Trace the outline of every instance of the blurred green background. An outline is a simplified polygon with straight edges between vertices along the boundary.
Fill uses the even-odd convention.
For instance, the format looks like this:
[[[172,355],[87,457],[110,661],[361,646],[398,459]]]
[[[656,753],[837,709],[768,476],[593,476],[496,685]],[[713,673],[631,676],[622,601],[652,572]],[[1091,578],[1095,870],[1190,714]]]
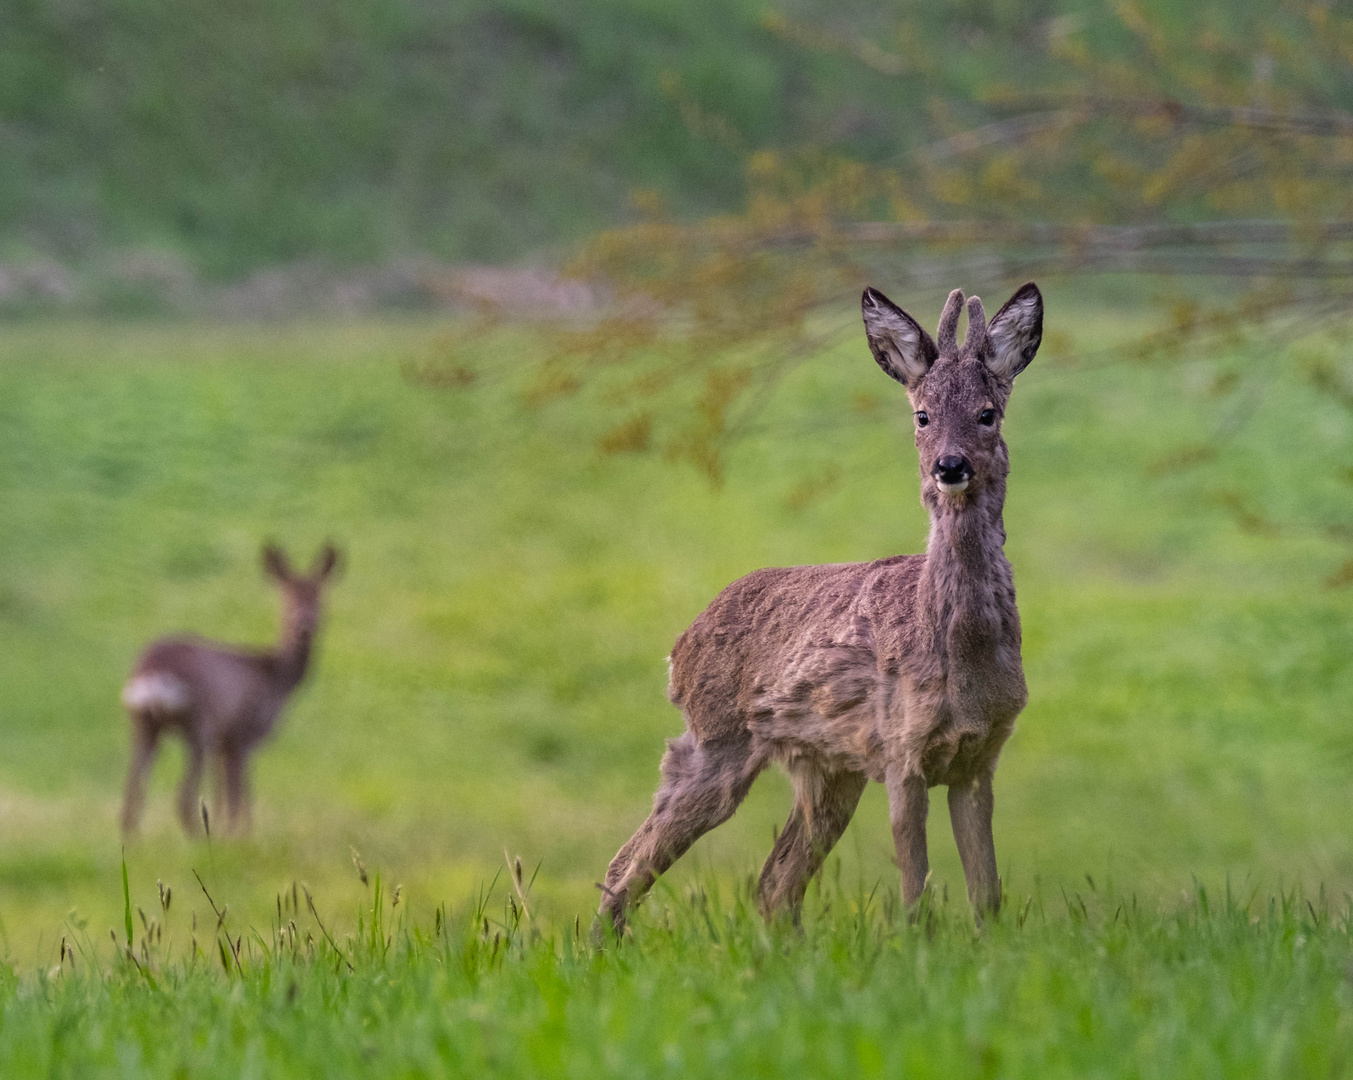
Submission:
[[[1306,93],[1346,109],[1353,89],[1329,9],[1269,2],[1109,4],[1096,0],[962,0],[948,4],[740,0],[563,0],[325,0],[309,3],[114,0],[97,6],[32,0],[0,1],[0,258],[10,271],[36,268],[26,291],[23,272],[0,292],[0,306],[64,302],[83,284],[85,305],[121,313],[170,302],[189,281],[231,282],[258,270],[299,263],[365,267],[405,255],[493,263],[558,255],[597,229],[633,219],[635,191],[657,196],[679,216],[742,210],[749,153],[809,149],[819,156],[894,168],[935,140],[977,127],[980,146],[1001,142],[983,123],[1006,115],[1020,94],[1042,94],[1040,110],[1066,103],[1069,86],[1132,100],[1183,95],[1285,101]],[[1054,216],[1129,164],[1077,147],[1068,166],[1041,191],[1022,190],[1001,158],[973,183],[960,183],[949,157],[938,174],[940,207],[951,210],[978,195],[1019,205],[1026,217]],[[1102,220],[1116,209],[1110,200],[1076,208],[1083,220]],[[1207,203],[1195,189],[1179,206],[1182,216],[1196,216]],[[54,264],[75,275],[72,281],[35,272]],[[1219,168],[1207,181],[1216,189],[1230,178]],[[1132,125],[1114,122],[1109,132],[1123,138]]]
[[[173,884],[184,924],[206,905],[192,894],[194,868],[237,910],[264,921],[277,891],[303,879],[341,927],[361,894],[350,852],[405,888],[415,915],[466,901],[510,852],[539,867],[543,916],[564,924],[593,909],[606,862],[646,813],[664,740],[682,727],[664,696],[666,651],[720,587],[759,566],[863,559],[922,549],[926,533],[903,394],[876,371],[850,309],[861,283],[840,287],[804,318],[814,345],[769,360],[776,378],[727,451],[722,483],[635,440],[600,439],[664,359],[641,350],[623,371],[543,394],[556,331],[421,299],[344,313],[274,305],[195,308],[182,297],[343,268],[359,275],[401,259],[552,267],[601,229],[627,225],[656,203],[681,223],[747,211],[749,159],[767,149],[902,171],[916,147],[990,119],[991,100],[1083,45],[1114,63],[1131,54],[1131,20],[1094,3],[833,4],[488,3],[336,0],[322,5],[119,1],[101,6],[0,0],[0,700],[0,946],[19,962],[51,963],[61,935],[81,927],[102,941],[122,908],[116,816],[128,740],[117,692],[141,644],[169,629],[258,643],[275,634],[278,602],[257,567],[260,542],[276,537],[303,561],[328,537],[347,550],[312,680],[257,761],[255,833],[248,841],[187,842],[171,819],[177,748],[156,768],[144,836],[125,850],[135,899],[149,910],[156,877]],[[1223,310],[1242,290],[1225,278],[1185,288],[1172,278],[1091,279],[1063,265],[1047,269],[1047,344],[1017,386],[1006,429],[1014,466],[1006,518],[1025,627],[1031,702],[997,772],[998,857],[1011,890],[1079,888],[1086,875],[1167,904],[1196,878],[1250,892],[1292,883],[1352,889],[1349,558],[1352,406],[1346,336],[1325,284],[1280,282],[1297,322],[1258,326],[1249,308],[1194,338],[1201,302]],[[735,819],[702,842],[671,876],[674,889],[700,871],[738,878],[757,870],[789,808],[789,785],[768,773]],[[1034,198],[987,162],[969,195],[950,172],[935,180],[934,203],[982,217],[986,190],[1005,220],[1041,220],[1113,171],[1075,156]],[[930,325],[955,284],[999,304],[1028,269],[948,251],[944,281],[883,260],[868,278]],[[839,849],[841,874],[895,887],[884,797],[871,788]],[[1300,15],[1278,4],[1200,8],[1221,34],[1263,22],[1275,35]],[[930,827],[937,882],[962,892],[941,799]],[[1218,210],[1189,188],[1159,214],[1188,222]],[[1155,4],[1148,28],[1191,30],[1181,7]],[[657,429],[689,400],[645,396]],[[1320,84],[1336,106],[1350,94],[1343,72]],[[1251,87],[1266,66],[1216,65]],[[898,193],[896,217],[920,213]]]
[[[627,217],[632,190],[653,188],[685,213],[731,210],[741,204],[744,151],[761,146],[815,143],[877,159],[896,154],[920,133],[913,121],[934,92],[970,92],[982,61],[1020,67],[1021,51],[1007,47],[1054,15],[1051,3],[973,3],[932,10],[800,2],[787,14],[840,20],[889,42],[898,11],[918,17],[917,33],[958,44],[953,64],[928,61],[899,80],[832,49],[805,50],[766,24],[770,10],[758,0],[623,1],[327,0],[314,4],[143,0],[87,5],[5,0],[0,6],[0,106],[7,142],[0,168],[0,253],[78,262],[128,248],[150,248],[218,281],[264,266],[308,258],[358,264],[409,253],[498,263],[560,246]]]
[[[798,367],[755,435],[737,449],[725,487],[655,457],[598,455],[587,440],[593,401],[527,409],[513,386],[513,360],[541,346],[528,331],[506,330],[479,343],[476,389],[431,392],[402,373],[445,345],[437,323],[381,322],[263,329],[40,324],[9,329],[0,348],[0,544],[0,677],[4,683],[0,913],[17,959],[51,948],[71,908],[102,936],[120,909],[116,812],[127,738],[116,694],[141,642],[172,627],[245,642],[271,638],[277,604],[257,565],[259,537],[280,537],[303,559],[328,535],[345,544],[349,568],[334,592],[314,679],[258,761],[254,839],[190,843],[179,838],[170,807],[180,758],[171,750],[155,773],[145,837],[126,853],[146,908],[157,876],[190,900],[191,868],[212,872],[230,902],[265,919],[275,892],[299,877],[344,918],[359,892],[349,847],[405,887],[416,912],[467,898],[509,852],[542,867],[538,895],[554,920],[589,911],[604,864],[647,812],[664,738],[680,733],[680,717],[665,701],[664,657],[674,638],[723,584],[756,566],[872,558],[923,547],[925,531],[901,396],[853,337]],[[1078,345],[1132,330],[1119,314],[1052,288],[1048,320],[1088,335],[1021,375],[1007,424],[1014,469],[1006,518],[1024,618],[1031,701],[998,771],[998,852],[1011,889],[1080,887],[1085,873],[1152,898],[1229,876],[1239,889],[1353,884],[1347,796],[1353,739],[1347,719],[1348,594],[1321,584],[1342,550],[1329,536],[1240,529],[1226,499],[1238,492],[1273,515],[1344,506],[1339,481],[1298,469],[1348,417],[1308,386],[1275,379],[1243,443],[1183,474],[1169,468],[1181,445],[1218,421],[1212,387],[1235,366],[1264,360],[1240,351],[1157,367],[1074,360]],[[757,868],[789,806],[788,784],[768,773],[737,817],[702,843],[672,876],[676,886],[701,868],[737,878]],[[892,886],[891,845],[882,790],[870,790],[840,849],[846,874]],[[940,799],[930,827],[937,878],[962,889]]]

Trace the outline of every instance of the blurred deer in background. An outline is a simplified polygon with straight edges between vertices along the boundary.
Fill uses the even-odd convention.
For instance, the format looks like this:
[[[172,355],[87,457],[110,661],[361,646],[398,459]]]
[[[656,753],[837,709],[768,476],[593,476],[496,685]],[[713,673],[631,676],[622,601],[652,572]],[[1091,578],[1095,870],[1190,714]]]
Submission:
[[[330,544],[319,552],[308,574],[297,574],[280,548],[268,544],[262,551],[264,569],[280,588],[285,605],[281,636],[275,649],[231,647],[189,636],[166,637],[153,642],[143,652],[121,694],[132,723],[132,751],[122,817],[123,833],[134,832],[140,818],[147,774],[155,758],[161,734],[173,731],[187,742],[188,764],[178,794],[178,815],[185,831],[193,835],[199,827],[197,814],[203,769],[208,758],[218,761],[226,800],[227,829],[249,828],[246,770],[249,756],[272,731],[285,704],[307,673],[320,616],[324,591],[339,562],[339,552]]]
[[[883,372],[904,385],[912,405],[921,469],[921,495],[931,523],[926,552],[861,563],[758,570],[727,587],[677,640],[670,656],[670,699],[682,709],[688,731],[668,744],[652,813],[608,866],[599,918],[622,930],[627,909],[704,833],[730,818],[765,765],[778,762],[792,777],[795,804],[761,874],[757,898],[766,917],[786,906],[797,914],[806,886],[847,826],[868,780],[885,783],[904,901],[914,904],[929,878],[926,831],[930,786],[947,785],[951,822],[976,918],[997,912],[1002,897],[992,834],[992,780],[997,758],[1027,697],[1021,658],[1021,631],[1002,518],[1009,464],[1001,427],[1015,377],[1033,358],[1042,338],[1043,298],[1031,282],[1019,289],[988,324],[979,299],[969,299],[967,339],[956,341],[964,294],[950,293],[934,340],[914,319],[872,288],[863,293],[862,310],[869,347]]]

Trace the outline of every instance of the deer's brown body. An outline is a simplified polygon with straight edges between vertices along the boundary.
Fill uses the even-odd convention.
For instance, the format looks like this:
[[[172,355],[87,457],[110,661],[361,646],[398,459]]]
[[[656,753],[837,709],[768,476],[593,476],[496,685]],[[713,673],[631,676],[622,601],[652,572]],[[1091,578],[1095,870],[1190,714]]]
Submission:
[[[294,573],[280,549],[264,548],[264,567],[281,589],[286,607],[280,643],[273,649],[232,647],[189,636],[166,637],[145,648],[123,689],[122,699],[132,723],[132,752],[122,817],[123,832],[133,832],[140,818],[146,777],[164,733],[184,738],[188,753],[187,768],[179,789],[178,814],[184,829],[191,834],[199,828],[197,812],[202,773],[209,759],[219,763],[229,828],[248,824],[247,769],[249,755],[269,736],[290,696],[306,676],[320,616],[323,587],[337,565],[337,551],[326,545],[308,576]]]
[[[963,294],[951,293],[936,341],[879,293],[866,290],[863,307],[869,342],[880,367],[906,386],[916,414],[923,500],[932,520],[926,553],[863,563],[759,570],[727,587],[676,642],[671,655],[670,699],[683,710],[688,732],[669,743],[652,814],[610,864],[601,912],[621,929],[627,909],[699,836],[731,816],[759,772],[772,761],[786,768],[795,786],[795,805],[760,876],[759,901],[766,916],[783,905],[796,910],[808,882],[845,828],[869,779],[886,784],[905,901],[916,901],[928,875],[925,828],[929,787],[946,784],[954,832],[975,911],[995,912],[1001,900],[991,828],[992,778],[998,755],[1027,697],[1020,656],[1021,633],[1002,520],[1009,457],[999,428],[1015,375],[1032,359],[1041,338],[1042,300],[1035,286],[1025,285],[987,327],[979,300],[969,301],[970,329],[961,348],[955,338]]]

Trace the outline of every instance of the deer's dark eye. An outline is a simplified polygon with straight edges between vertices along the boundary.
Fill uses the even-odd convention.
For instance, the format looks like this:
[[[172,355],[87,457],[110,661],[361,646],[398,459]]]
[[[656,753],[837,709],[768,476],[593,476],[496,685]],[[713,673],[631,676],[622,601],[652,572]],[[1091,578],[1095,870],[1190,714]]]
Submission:
[[[927,413],[924,411],[917,411],[915,414],[916,422],[919,428],[927,426],[929,419]]]
[[[979,423],[985,426],[991,426],[995,423],[996,415],[993,409],[984,409],[979,416]]]

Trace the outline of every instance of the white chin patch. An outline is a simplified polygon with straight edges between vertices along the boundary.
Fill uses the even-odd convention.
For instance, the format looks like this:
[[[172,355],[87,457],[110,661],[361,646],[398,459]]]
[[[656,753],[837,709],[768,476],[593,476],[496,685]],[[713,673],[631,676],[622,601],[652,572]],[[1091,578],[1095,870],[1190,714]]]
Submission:
[[[968,486],[969,482],[967,479],[955,484],[949,484],[937,480],[936,484],[940,491],[946,494],[955,494],[963,492]]]

